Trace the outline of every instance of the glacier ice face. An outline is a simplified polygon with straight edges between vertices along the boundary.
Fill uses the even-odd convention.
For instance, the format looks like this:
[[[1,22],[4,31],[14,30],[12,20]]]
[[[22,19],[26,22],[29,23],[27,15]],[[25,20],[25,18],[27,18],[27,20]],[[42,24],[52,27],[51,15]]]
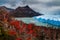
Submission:
[[[41,22],[49,23],[50,24],[60,26],[60,15],[41,15],[43,16],[38,16],[34,17],[35,19]]]

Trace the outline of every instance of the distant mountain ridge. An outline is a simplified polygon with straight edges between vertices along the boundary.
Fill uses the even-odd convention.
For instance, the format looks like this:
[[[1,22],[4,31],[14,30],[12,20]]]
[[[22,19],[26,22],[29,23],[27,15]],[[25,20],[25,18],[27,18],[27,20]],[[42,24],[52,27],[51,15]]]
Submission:
[[[8,8],[4,6],[0,6],[0,9],[5,9],[7,11],[11,11],[15,9]]]
[[[35,10],[33,10],[27,5],[28,6],[20,7],[19,7],[15,9],[11,9],[4,6],[1,6],[0,9],[5,10],[9,12],[11,16],[18,17],[32,17],[41,15],[43,15],[39,13],[34,11]]]

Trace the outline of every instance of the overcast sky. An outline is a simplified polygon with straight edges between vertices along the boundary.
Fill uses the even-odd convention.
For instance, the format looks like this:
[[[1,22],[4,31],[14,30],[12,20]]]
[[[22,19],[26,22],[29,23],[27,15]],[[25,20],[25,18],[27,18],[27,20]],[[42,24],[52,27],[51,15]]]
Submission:
[[[60,0],[0,0],[0,6],[5,6],[9,8],[17,8],[19,6],[29,5],[32,9],[38,12],[45,14],[54,14],[55,12],[56,15],[60,14]]]

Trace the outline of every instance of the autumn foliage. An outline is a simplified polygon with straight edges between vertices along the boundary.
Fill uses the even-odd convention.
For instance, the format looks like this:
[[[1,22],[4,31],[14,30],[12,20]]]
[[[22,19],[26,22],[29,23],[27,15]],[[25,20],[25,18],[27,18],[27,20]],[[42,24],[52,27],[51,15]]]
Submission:
[[[12,36],[12,35],[16,35],[16,31],[12,30],[10,30],[9,29],[8,34]]]
[[[10,26],[7,27],[7,31],[4,31],[7,32],[8,35],[12,37],[14,37],[12,39],[14,38],[14,40],[33,40],[34,39],[34,40],[40,40],[41,39],[42,40],[43,39],[44,40],[44,39],[46,36],[50,38],[50,40],[51,40],[52,35],[55,36],[54,38],[56,38],[56,36],[58,34],[59,30],[53,29],[52,28],[47,28],[43,26],[37,26],[31,23],[30,24],[26,24],[26,23],[20,21],[17,21],[17,20],[12,20],[12,21],[8,22]],[[6,22],[6,21],[5,21]],[[5,29],[4,29],[5,30]],[[57,34],[56,33],[57,33]],[[55,39],[54,40],[55,40]]]

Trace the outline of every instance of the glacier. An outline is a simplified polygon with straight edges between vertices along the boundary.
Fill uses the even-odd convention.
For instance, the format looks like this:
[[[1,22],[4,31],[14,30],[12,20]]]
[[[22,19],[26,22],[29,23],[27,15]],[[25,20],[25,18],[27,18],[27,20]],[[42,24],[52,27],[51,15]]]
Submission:
[[[42,15],[40,16],[35,16],[34,19],[39,21],[40,22],[46,23],[56,26],[58,26],[59,28],[60,24],[60,15]]]

